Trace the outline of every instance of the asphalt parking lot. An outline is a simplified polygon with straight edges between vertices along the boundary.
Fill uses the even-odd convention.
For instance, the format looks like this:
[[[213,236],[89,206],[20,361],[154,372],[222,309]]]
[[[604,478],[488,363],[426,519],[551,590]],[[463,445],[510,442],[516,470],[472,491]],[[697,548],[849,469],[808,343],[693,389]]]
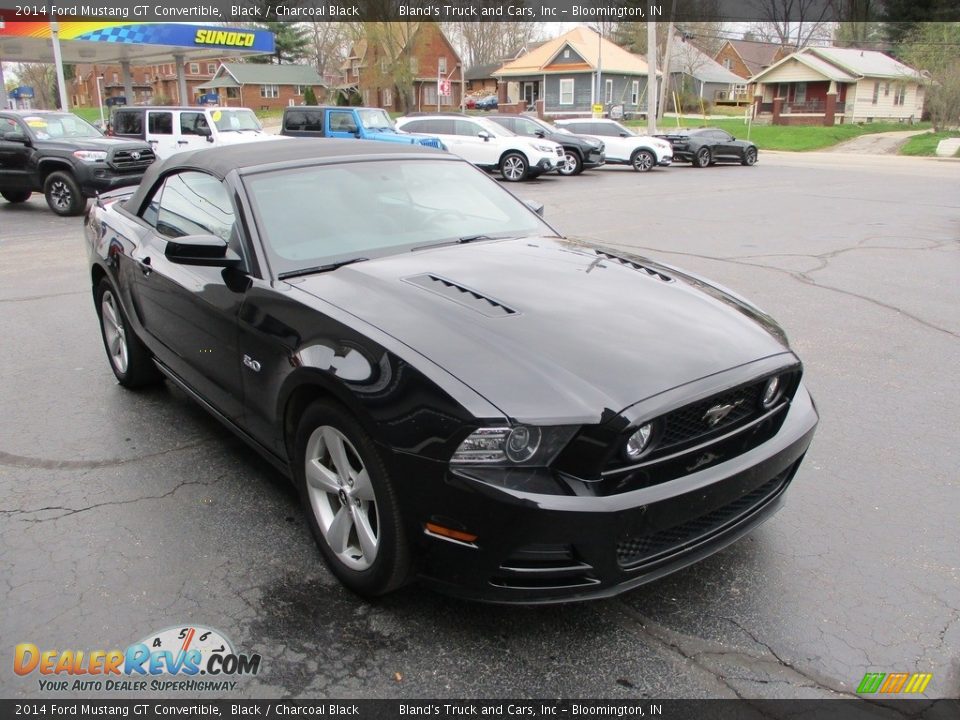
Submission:
[[[958,550],[960,389],[960,163],[908,158],[768,154],[754,168],[678,166],[641,175],[624,168],[600,169],[576,178],[547,178],[510,188],[523,198],[544,201],[547,219],[566,234],[591,237],[705,274],[749,297],[781,321],[806,366],[806,379],[822,413],[819,431],[781,512],[749,537],[692,568],[609,601],[537,609],[492,607],[452,600],[413,586],[372,605],[349,594],[324,569],[292,489],[279,474],[171,386],[133,394],[117,386],[102,350],[77,220],[56,218],[39,195],[17,208],[0,201],[0,495],[0,586],[2,590],[0,697],[57,697],[11,671],[12,645],[28,641],[44,648],[120,649],[158,629],[195,623],[223,630],[238,649],[263,655],[261,674],[237,684],[234,697],[796,697],[849,697],[865,672],[933,672],[927,697],[960,697],[960,554]]]

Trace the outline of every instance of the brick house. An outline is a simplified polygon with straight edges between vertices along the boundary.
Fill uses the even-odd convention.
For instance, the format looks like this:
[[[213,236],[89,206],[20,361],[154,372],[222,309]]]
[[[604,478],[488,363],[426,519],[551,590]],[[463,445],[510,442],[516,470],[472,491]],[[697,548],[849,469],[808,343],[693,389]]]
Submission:
[[[397,112],[416,110],[436,110],[439,102],[440,109],[452,110],[460,106],[463,89],[461,59],[436,22],[418,22],[414,23],[364,23],[366,36],[354,44],[341,68],[344,77],[337,89],[343,94],[358,93],[362,104]],[[398,86],[398,76],[412,81],[410,107],[405,107]],[[439,95],[438,76],[449,84],[449,94]]]
[[[786,57],[750,78],[755,87],[755,107],[758,116],[768,115],[774,124],[832,125],[847,122],[871,122],[877,120],[908,121],[919,120],[923,112],[926,77],[916,70],[880,52],[850,48],[808,47]]]
[[[224,106],[247,107],[253,109],[281,109],[288,106],[304,104],[306,89],[311,86],[318,100],[325,96],[325,84],[314,67],[306,65],[286,64],[221,63],[213,78],[197,86],[197,90],[206,93],[215,93],[219,95],[219,103]]]
[[[126,99],[126,104],[184,104],[188,105],[195,104],[203,91],[197,87],[213,78],[221,63],[219,59],[186,62],[184,66],[188,98],[180,99],[175,65],[171,63],[131,67],[134,96]],[[97,76],[102,77],[100,88],[103,101],[107,105],[109,98],[125,98],[122,70],[120,65],[77,64],[75,68],[74,78],[71,85],[72,106],[96,106],[98,101],[97,90]]]
[[[790,54],[791,50],[775,43],[744,40],[727,40],[721,47],[714,56],[715,60],[726,69],[743,78],[748,79]]]

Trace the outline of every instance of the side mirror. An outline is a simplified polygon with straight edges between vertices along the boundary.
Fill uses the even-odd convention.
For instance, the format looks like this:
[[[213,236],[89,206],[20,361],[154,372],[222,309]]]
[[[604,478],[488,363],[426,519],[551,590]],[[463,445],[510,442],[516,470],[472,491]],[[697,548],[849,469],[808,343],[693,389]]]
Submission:
[[[4,141],[19,143],[25,145],[29,145],[30,143],[29,139],[22,131],[10,131],[3,133],[2,138]]]
[[[491,136],[489,132],[485,130],[480,130],[482,131],[478,132],[478,137],[482,139],[486,142],[490,141]]]
[[[544,204],[536,201],[524,201],[524,204],[535,213],[542,218],[544,217]]]
[[[227,241],[213,235],[191,235],[168,240],[164,252],[166,258],[173,263],[187,265],[217,267],[238,267],[242,262],[241,258],[233,251],[229,249]]]
[[[622,137],[629,137],[629,134],[623,131],[620,131],[619,136]]]
[[[541,139],[545,137],[545,131],[541,129],[536,131],[535,132],[535,136]]]
[[[212,137],[212,131],[210,127],[206,126],[196,127],[197,134],[208,138]]]

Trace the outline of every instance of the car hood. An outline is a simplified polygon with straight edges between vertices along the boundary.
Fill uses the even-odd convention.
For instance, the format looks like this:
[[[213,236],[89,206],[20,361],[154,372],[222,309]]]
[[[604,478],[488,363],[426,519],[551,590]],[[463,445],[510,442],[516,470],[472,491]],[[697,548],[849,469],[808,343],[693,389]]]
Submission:
[[[66,150],[74,151],[76,150],[107,151],[121,149],[149,149],[149,145],[142,141],[124,139],[104,136],[105,137],[58,139],[48,139],[40,141],[46,148],[61,147]]]
[[[697,279],[632,256],[601,255],[595,248],[559,238],[527,238],[435,248],[371,260],[291,281],[300,290],[342,308],[406,344],[472,388],[508,416],[522,422],[547,424],[598,422],[643,399],[712,374],[787,351],[782,333],[770,319],[748,304]]]

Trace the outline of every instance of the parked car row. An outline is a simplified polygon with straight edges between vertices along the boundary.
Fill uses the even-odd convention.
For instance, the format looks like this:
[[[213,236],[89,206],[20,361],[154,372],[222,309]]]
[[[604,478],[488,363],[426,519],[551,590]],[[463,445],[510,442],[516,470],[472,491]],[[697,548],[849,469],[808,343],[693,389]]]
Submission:
[[[384,109],[334,106],[291,106],[284,110],[280,135],[267,134],[254,113],[246,108],[206,107],[126,107],[115,109],[107,135],[71,113],[40,111],[0,111],[0,195],[10,203],[24,202],[35,192],[43,192],[51,209],[59,215],[78,215],[86,208],[86,199],[113,188],[137,184],[150,163],[188,150],[292,137],[351,138],[442,148],[513,183],[556,171],[565,177],[607,164],[628,165],[640,173],[681,160],[701,168],[720,162],[757,163],[757,147],[716,128],[701,128],[654,136],[639,134],[613,119],[574,118],[557,120],[553,125],[533,116],[493,113],[482,117],[455,113],[415,113],[393,121]]]

